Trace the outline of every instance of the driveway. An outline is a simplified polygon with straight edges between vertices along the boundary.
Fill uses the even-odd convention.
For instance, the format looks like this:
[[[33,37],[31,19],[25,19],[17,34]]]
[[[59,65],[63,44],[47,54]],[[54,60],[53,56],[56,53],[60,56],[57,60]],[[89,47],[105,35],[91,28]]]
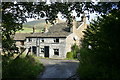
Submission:
[[[74,60],[63,60],[49,59],[40,59],[40,60],[43,64],[45,66],[45,70],[42,75],[41,73],[38,77],[38,79],[43,78],[68,78],[72,76],[76,73],[76,69],[78,68],[79,62],[80,61]]]

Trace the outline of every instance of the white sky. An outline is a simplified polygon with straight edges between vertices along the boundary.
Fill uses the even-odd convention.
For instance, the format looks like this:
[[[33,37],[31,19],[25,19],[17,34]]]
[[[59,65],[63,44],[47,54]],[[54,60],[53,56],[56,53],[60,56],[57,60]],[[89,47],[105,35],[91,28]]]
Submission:
[[[96,19],[97,17],[96,13],[92,13],[91,15],[90,13],[90,19],[88,20],[87,18],[87,24],[89,24],[89,23],[92,19]],[[67,20],[64,18],[65,19],[62,18],[62,14],[60,13],[59,12],[58,17],[60,20]],[[33,21],[38,19],[36,19],[32,18],[28,18],[27,20],[28,22]],[[76,16],[77,15],[77,13],[73,11],[73,14],[72,15]],[[81,19],[77,17],[76,17],[76,21],[80,21]],[[41,18],[44,19],[46,18]]]

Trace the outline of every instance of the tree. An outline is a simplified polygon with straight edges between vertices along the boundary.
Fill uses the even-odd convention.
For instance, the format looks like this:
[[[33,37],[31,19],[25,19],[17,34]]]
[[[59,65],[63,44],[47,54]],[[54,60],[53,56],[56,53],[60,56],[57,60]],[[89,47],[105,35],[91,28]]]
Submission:
[[[110,13],[106,15],[102,15],[102,17],[100,17],[99,16],[97,21],[93,21],[90,25],[86,30],[84,33],[85,33],[84,38],[82,41],[82,47],[80,51],[81,55],[81,60],[80,58],[81,64],[79,69],[79,73],[81,77],[82,78],[92,78],[101,79],[99,78],[105,79],[103,78],[109,79],[109,78],[114,80],[115,79],[119,80],[120,79],[119,75],[120,69],[119,71],[120,58],[119,49],[120,43],[120,39],[118,39],[118,35],[120,34],[119,29],[120,31],[120,14],[120,10],[114,9],[116,10],[112,10]],[[90,46],[92,47],[89,47]]]

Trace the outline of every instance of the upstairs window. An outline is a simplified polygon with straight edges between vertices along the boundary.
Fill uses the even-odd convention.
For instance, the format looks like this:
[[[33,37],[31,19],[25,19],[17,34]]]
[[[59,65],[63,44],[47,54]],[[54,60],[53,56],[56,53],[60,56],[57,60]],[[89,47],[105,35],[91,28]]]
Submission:
[[[59,49],[54,49],[54,55],[59,55]]]
[[[59,38],[55,38],[54,41],[55,43],[59,43]]]
[[[24,41],[21,41],[21,45],[24,45]]]
[[[38,38],[32,38],[34,43],[35,41],[36,43],[36,39]]]
[[[44,39],[42,37],[41,42],[44,42]]]
[[[32,38],[28,38],[28,42],[31,42],[32,40]]]

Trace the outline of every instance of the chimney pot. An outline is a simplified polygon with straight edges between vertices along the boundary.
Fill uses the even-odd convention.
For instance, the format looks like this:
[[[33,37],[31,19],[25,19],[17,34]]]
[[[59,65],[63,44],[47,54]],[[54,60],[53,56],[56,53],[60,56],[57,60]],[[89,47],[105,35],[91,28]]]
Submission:
[[[76,30],[77,25],[77,21],[75,20],[75,16],[72,17],[73,21],[72,23],[72,27],[71,31],[74,33]]]
[[[33,33],[35,33],[35,26],[33,26]]]

